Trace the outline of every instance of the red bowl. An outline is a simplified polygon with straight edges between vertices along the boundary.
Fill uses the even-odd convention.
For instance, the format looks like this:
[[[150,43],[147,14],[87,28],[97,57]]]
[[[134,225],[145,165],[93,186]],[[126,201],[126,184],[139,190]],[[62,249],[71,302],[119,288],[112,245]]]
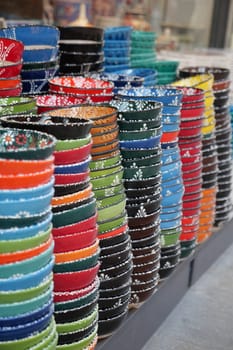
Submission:
[[[183,217],[188,217],[193,216],[200,215],[200,204],[198,207],[184,208],[184,205],[183,208]]]
[[[198,183],[190,185],[185,185],[185,194],[192,194],[197,192],[197,191],[201,192],[202,188],[202,182],[201,182],[199,183]]]
[[[181,159],[182,165],[184,168],[185,166],[187,167],[191,166],[190,167],[194,164],[196,165],[199,164],[199,167],[202,163],[202,157],[201,153],[198,154],[193,156],[187,157],[183,157],[182,155]]]
[[[22,91],[22,86],[20,85],[14,88],[4,89],[0,89],[0,97],[9,97],[20,96],[20,95]],[[0,69],[1,71],[1,67]]]
[[[199,155],[201,152],[201,148],[199,147],[191,149],[184,149],[180,148],[180,156],[183,158],[188,158],[190,157]]]
[[[49,80],[50,90],[56,92],[64,92],[70,94],[88,95],[107,94],[112,94],[114,86],[112,82],[107,81],[88,77],[82,77],[64,76],[62,77],[56,77]]]
[[[89,285],[85,288],[77,290],[70,292],[55,292],[54,295],[54,302],[56,303],[60,302],[64,302],[80,298],[88,294],[96,288],[97,288],[98,284],[98,279],[96,279],[93,283]]]
[[[120,235],[124,233],[128,228],[128,224],[127,223],[123,225],[122,226],[107,232],[98,235],[98,239],[104,239],[117,236],[118,235]]]
[[[193,101],[184,103],[182,104],[182,108],[186,109],[189,108],[200,108],[205,106],[204,104],[205,100],[203,99],[201,100]]]
[[[199,226],[199,215],[194,215],[196,216],[186,217],[182,217],[182,227],[185,226],[190,229],[190,230],[195,228],[195,227]]]
[[[192,231],[188,233],[182,232],[180,236],[180,240],[182,241],[191,240],[195,238],[196,236],[197,238],[197,234],[198,232],[196,231]]]
[[[0,79],[0,89],[13,89],[17,88],[21,86],[21,78],[18,76],[19,77],[7,78]]]
[[[77,148],[69,150],[59,151],[55,151],[54,153],[55,161],[55,165],[59,165],[72,164],[80,162],[88,158],[90,154],[92,145],[93,142],[90,142],[90,143],[84,146]]]
[[[202,194],[199,192],[195,192],[197,193],[189,194],[185,194],[183,197],[183,201],[193,201],[198,200],[200,199],[201,201],[202,197]]]
[[[87,219],[76,223],[71,225],[66,226],[62,226],[58,228],[53,228],[52,231],[53,237],[57,237],[66,235],[70,235],[85,232],[95,229],[97,224],[97,213],[94,215]]]
[[[181,120],[183,119],[190,118],[199,117],[203,116],[205,109],[205,107],[203,106],[196,108],[189,107],[191,108],[182,108],[180,113],[181,119]]]
[[[54,249],[54,253],[62,253],[70,251],[82,249],[94,244],[95,240],[96,240],[98,231],[97,226],[93,227],[95,228],[86,231],[75,233],[73,233],[69,235],[66,234],[62,236],[54,236],[55,245]]]
[[[1,61],[17,62],[21,60],[23,55],[24,47],[23,43],[20,41],[8,38],[0,38],[0,47],[1,57]]]
[[[217,91],[227,89],[230,87],[231,83],[231,81],[229,80],[217,80],[219,81],[214,81],[213,88],[213,90],[217,92]]]
[[[51,110],[64,107],[77,105],[85,103],[86,97],[84,99],[80,98],[76,98],[75,96],[59,95],[54,94],[48,95],[50,94],[46,95],[38,96],[37,99],[38,114],[44,113],[50,110]]]
[[[188,179],[183,179],[183,182],[185,186],[190,186],[198,184],[202,184],[202,176],[197,176],[199,177]]]
[[[197,234],[199,230],[199,221],[197,224],[193,225],[182,225],[182,233],[185,234],[189,234],[193,233]]]
[[[182,163],[182,172],[190,172],[198,170],[201,166],[202,168],[202,161],[197,161],[199,162],[191,163],[186,162]]]
[[[0,78],[7,78],[16,77],[20,75],[22,67],[22,61],[19,61],[15,63],[13,62],[10,64],[3,66],[5,65],[0,66]]]
[[[161,143],[169,143],[176,142],[177,139],[179,134],[179,130],[172,132],[163,132],[161,138]]]
[[[88,179],[88,178],[90,174],[90,170],[87,171],[83,173],[67,174],[56,174],[55,177],[55,185],[62,185],[80,183],[78,182],[83,182]]]
[[[92,94],[94,95],[88,94],[69,93],[65,92],[56,92],[56,94],[62,96],[75,97],[82,100],[84,104],[97,103],[101,103],[108,102],[112,100],[114,96],[111,92],[111,94]],[[49,92],[53,93],[53,91],[51,89]]]
[[[195,139],[191,140],[181,139],[183,138],[179,139],[179,146],[181,150],[191,150],[195,148],[195,149],[199,148],[201,152],[202,146],[202,137],[196,137]]]
[[[191,138],[201,135],[202,128],[201,126],[195,127],[191,127],[191,126],[187,128],[181,127],[179,133],[179,138]]]
[[[93,283],[97,276],[97,275],[100,265],[99,262],[97,265],[89,269],[75,272],[67,273],[54,273],[53,280],[54,278],[54,289],[55,293],[58,292],[74,291],[80,289],[82,289]]]
[[[182,176],[184,181],[185,181],[197,178],[201,176],[202,174],[202,167],[199,167],[197,170],[184,172],[183,170],[182,173],[183,173]]]
[[[183,210],[187,210],[198,207],[200,208],[201,206],[201,198],[199,197],[200,198],[188,201],[186,200],[185,202],[183,198]]]
[[[197,127],[201,127],[203,126],[203,122],[204,118],[202,117],[198,117],[200,118],[190,119],[192,118],[188,119],[185,119],[181,120],[180,125],[180,129],[184,128]]]
[[[182,103],[188,102],[192,102],[202,100],[204,99],[204,90],[196,88],[188,87],[175,87],[181,90],[183,95],[182,98]]]

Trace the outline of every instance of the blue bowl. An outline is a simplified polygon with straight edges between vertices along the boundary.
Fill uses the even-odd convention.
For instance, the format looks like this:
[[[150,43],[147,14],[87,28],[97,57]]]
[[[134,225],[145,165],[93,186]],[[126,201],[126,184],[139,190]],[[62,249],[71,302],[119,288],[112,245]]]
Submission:
[[[157,72],[156,71],[152,69],[142,68],[132,68],[134,69],[130,69],[122,70],[118,71],[119,74],[122,74],[132,76],[139,76],[144,78],[144,81],[149,81],[155,79],[156,79]]]
[[[115,27],[109,27],[105,28],[104,33],[104,40],[122,40],[129,41],[131,36],[132,28],[133,27],[127,26],[117,26]]]
[[[183,189],[179,192],[171,194],[173,195],[167,196],[162,197],[164,196],[162,196],[161,206],[164,207],[168,207],[172,205],[177,205],[177,203],[178,203],[182,200],[183,194]]]
[[[31,288],[41,283],[52,271],[54,263],[54,256],[47,265],[41,269],[37,271],[17,277],[10,278],[8,279],[0,279],[0,291],[9,291],[18,290],[24,288],[24,289]]]
[[[22,227],[17,227],[6,229],[0,229],[0,241],[3,240],[7,240],[22,239],[32,237],[38,234],[39,233],[47,230],[52,220],[52,213],[50,212],[42,221],[34,225]]]
[[[43,62],[52,61],[57,58],[59,50],[59,46],[53,46],[49,47],[45,46],[36,46],[36,48],[32,48],[28,46],[28,50],[27,47],[24,49],[23,56],[23,62],[27,63],[30,62]]]
[[[24,324],[19,325],[15,327],[1,327],[0,330],[0,341],[8,341],[17,340],[28,337],[33,334],[37,332],[41,332],[43,330],[48,327],[48,326],[51,321],[53,313],[53,309],[51,308],[50,308],[48,313],[40,318],[32,321],[32,322]]]
[[[144,86],[147,87],[152,87],[156,85],[157,85],[157,79],[156,78],[152,79],[144,80]]]
[[[129,57],[109,57],[105,56],[104,66],[107,67],[105,66],[120,65],[129,65],[130,61]]]
[[[33,197],[39,197],[44,196],[49,193],[50,193],[53,187],[54,183],[54,176],[47,184],[43,184],[43,185],[26,189],[12,190],[1,190],[0,193],[0,199],[1,201],[6,200],[14,200],[25,199],[29,199]]]
[[[121,74],[113,73],[106,73],[102,74],[96,74],[90,75],[94,78],[111,81],[113,82],[115,87],[117,88],[126,87],[124,86],[131,87],[138,87],[143,85],[143,83],[144,79],[142,77],[130,76],[125,75]]]
[[[167,156],[162,154],[161,161],[162,159],[162,166],[165,166],[171,163],[181,161],[180,153],[176,152],[178,153],[170,153],[172,154],[168,155]]]
[[[175,185],[179,185],[183,183],[182,179],[183,178],[179,176],[180,177],[178,177],[171,179],[166,180],[168,181],[163,181],[162,185],[165,190],[166,187],[169,188]]]
[[[177,193],[184,192],[184,187],[182,182],[179,184],[174,184],[173,186],[167,187],[163,187],[163,183],[162,186],[162,194],[163,198],[169,196],[171,196]]]
[[[53,298],[51,298],[47,304],[45,304],[41,307],[36,309],[29,313],[25,313],[20,315],[16,317],[0,317],[0,327],[16,327],[21,325],[24,324],[30,323],[36,320],[45,316],[52,311],[53,313],[54,311],[54,307]]]
[[[175,145],[171,146],[172,147],[167,147],[162,150],[162,155],[163,157],[167,157],[174,154],[180,154],[180,150],[178,144],[178,142],[176,142]]]
[[[170,171],[164,172],[162,170],[162,182],[171,181],[169,180],[176,179],[178,177],[182,178],[182,172],[180,167],[175,167],[177,168],[171,168]]]
[[[12,217],[29,216],[38,214],[43,213],[45,208],[49,207],[50,204],[54,194],[54,189],[51,189],[51,191],[45,195],[40,197],[33,197],[25,199],[13,200],[9,201],[9,200],[0,201],[0,216]]]
[[[53,242],[50,247],[44,252],[30,259],[26,259],[22,261],[14,263],[8,264],[4,264],[0,265],[0,276],[5,279],[8,278],[12,278],[17,275],[24,275],[26,274],[35,272],[39,270],[48,264],[50,260],[53,253],[54,246]]]
[[[172,114],[165,114],[163,110],[162,118],[164,124],[165,123],[175,123],[180,122],[180,110],[178,113]]]
[[[181,224],[181,218],[173,220],[161,221],[160,226],[161,230],[167,230],[171,229],[175,227],[179,227]]]
[[[44,79],[40,80],[40,79],[38,80],[22,80],[22,84],[23,90],[22,90],[24,94],[31,94],[31,95],[40,93],[45,92],[47,92],[49,88],[48,80]]]
[[[58,28],[54,26],[42,25],[20,25],[18,26],[5,28],[0,30],[0,37],[10,38],[17,40],[22,41],[24,45],[47,45],[56,46],[59,40],[60,34]]]
[[[177,118],[177,114],[179,115],[181,109],[181,105],[180,104],[176,105],[165,105],[163,104],[162,114],[172,114],[170,115],[175,114]],[[177,120],[180,120],[180,116],[179,119]]]
[[[165,164],[163,163],[161,167],[162,172],[166,177],[166,175],[174,170],[181,170],[181,162],[178,160],[170,163]]]
[[[104,72],[108,73],[109,72],[115,72],[122,69],[127,69],[129,68],[129,64],[119,64],[117,65],[108,65],[104,67]]]
[[[105,39],[104,42],[104,49],[117,49],[115,48],[122,49],[130,49],[130,41],[124,40],[111,40]]]
[[[24,70],[21,70],[21,76],[23,80],[42,80],[46,79],[47,80],[54,77],[58,72],[59,68],[59,65],[57,65],[51,68],[39,69]]]
[[[165,132],[174,132],[179,130],[180,128],[180,123],[169,123],[171,124],[162,123],[162,131]]]
[[[91,160],[91,157],[88,158],[81,162],[68,165],[63,165],[55,166],[55,174],[67,174],[82,173],[87,171],[89,167],[89,164]]]
[[[149,149],[154,148],[159,145],[160,141],[161,135],[157,135],[159,136],[152,137],[148,139],[137,140],[127,141],[120,141],[120,147],[124,149]]]
[[[175,203],[174,206],[169,206],[161,207],[161,214],[166,214],[177,213],[181,213],[183,209],[183,205],[182,201],[179,203]]]
[[[104,48],[104,55],[108,57],[129,57],[130,53],[130,49],[129,47],[123,48],[119,48],[115,47],[117,48]]]
[[[131,99],[132,99],[155,100],[161,102],[167,106],[167,105],[171,105],[171,108],[174,107],[174,111],[176,106],[178,111],[179,109],[181,104],[182,94],[181,90],[174,88],[158,87],[154,88],[140,87],[142,88],[134,89],[123,89],[119,92],[119,96]],[[163,113],[169,114],[170,112],[166,113],[166,112]]]
[[[179,211],[167,213],[161,212],[160,215],[161,222],[168,221],[173,220],[171,221],[179,220],[182,215],[182,210]]]

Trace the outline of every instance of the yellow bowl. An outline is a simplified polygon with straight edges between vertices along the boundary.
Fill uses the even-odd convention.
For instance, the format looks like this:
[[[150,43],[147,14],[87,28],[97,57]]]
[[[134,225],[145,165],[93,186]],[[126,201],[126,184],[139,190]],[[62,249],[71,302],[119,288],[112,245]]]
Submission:
[[[213,75],[211,74],[201,74],[187,78],[182,79],[175,82],[170,85],[176,86],[193,87],[202,89],[206,91],[212,90],[214,79]]]

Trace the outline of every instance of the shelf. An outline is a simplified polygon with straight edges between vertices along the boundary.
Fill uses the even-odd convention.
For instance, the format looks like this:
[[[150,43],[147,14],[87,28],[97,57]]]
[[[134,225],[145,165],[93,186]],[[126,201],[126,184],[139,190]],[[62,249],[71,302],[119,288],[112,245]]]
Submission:
[[[225,224],[223,228],[212,235],[209,240],[198,247],[193,255],[182,261],[170,277],[159,285],[157,292],[152,295],[139,309],[129,311],[127,318],[125,320],[112,336],[104,340],[100,340],[97,346],[96,350],[127,350],[132,348],[135,350],[141,350],[148,340],[159,327],[177,304],[182,298],[190,286],[196,282],[199,278],[216,260],[233,242],[233,221]]]

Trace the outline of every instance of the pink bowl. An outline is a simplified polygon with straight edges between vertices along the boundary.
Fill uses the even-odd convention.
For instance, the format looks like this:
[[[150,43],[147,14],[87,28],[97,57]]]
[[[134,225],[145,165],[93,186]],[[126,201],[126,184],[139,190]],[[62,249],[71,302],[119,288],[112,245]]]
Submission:
[[[0,78],[7,78],[16,77],[20,75],[22,67],[22,61],[18,61],[17,63],[12,63],[5,65],[0,65]]]
[[[55,245],[54,252],[55,253],[62,253],[85,248],[91,245],[95,242],[97,236],[98,230],[96,225],[94,228],[86,231],[75,233],[73,233],[69,235],[58,236],[54,236]]]
[[[20,85],[14,88],[4,89],[0,89],[0,97],[9,97],[20,96],[20,95],[22,91],[22,86]]]
[[[76,223],[71,225],[66,226],[62,226],[58,228],[53,228],[52,231],[53,237],[57,237],[62,236],[74,234],[86,232],[88,231],[96,228],[97,220],[97,212],[95,215],[87,219]]]
[[[84,103],[86,99],[86,97],[83,99],[72,96],[51,94],[52,95],[46,95],[38,96],[37,100],[38,114],[40,114],[56,108],[60,108],[62,107],[78,105]]]
[[[93,142],[90,142],[90,143],[82,147],[77,148],[69,150],[60,151],[56,151],[53,153],[55,158],[55,165],[59,165],[72,164],[80,162],[88,158],[90,154],[92,145]]]
[[[60,185],[73,184],[85,181],[89,177],[90,173],[90,170],[87,171],[82,173],[68,174],[56,174],[55,177],[55,185]]]
[[[24,46],[22,42],[13,39],[7,38],[0,38],[0,62],[3,61],[14,62],[14,63],[19,61],[23,58],[22,57],[24,49]]]
[[[82,289],[93,283],[97,276],[98,271],[100,266],[99,262],[97,265],[89,269],[75,272],[67,273],[54,273],[54,291],[57,292],[76,291],[74,290]]]
[[[57,92],[62,92],[80,94],[88,95],[105,94],[111,94],[113,91],[114,85],[112,82],[86,77],[63,76],[64,77],[56,77],[49,80],[50,90]]]

